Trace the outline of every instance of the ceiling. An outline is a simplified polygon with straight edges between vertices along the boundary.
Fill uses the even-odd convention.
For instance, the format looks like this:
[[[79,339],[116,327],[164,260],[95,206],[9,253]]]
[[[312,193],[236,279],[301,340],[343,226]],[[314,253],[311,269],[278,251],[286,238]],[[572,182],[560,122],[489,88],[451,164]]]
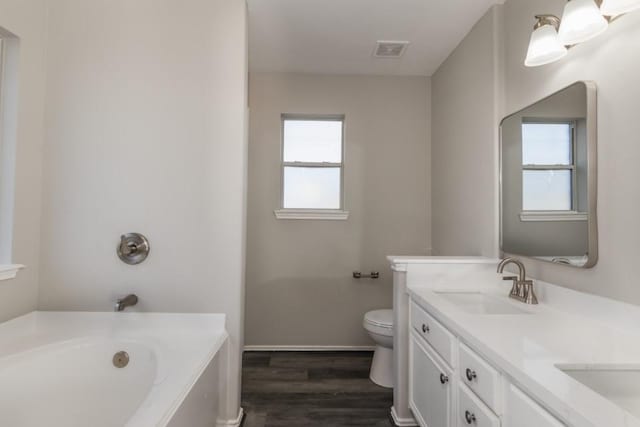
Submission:
[[[432,75],[473,26],[497,0],[248,0],[250,33],[249,42],[250,70],[256,72],[293,72],[343,74],[414,75]],[[374,58],[373,53],[377,40],[406,40],[412,42],[400,59]]]

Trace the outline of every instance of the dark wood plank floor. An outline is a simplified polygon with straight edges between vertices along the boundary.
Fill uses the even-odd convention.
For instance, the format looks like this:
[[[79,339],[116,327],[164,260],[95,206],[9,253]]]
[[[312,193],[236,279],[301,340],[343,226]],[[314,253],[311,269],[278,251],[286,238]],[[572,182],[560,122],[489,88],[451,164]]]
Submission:
[[[245,411],[244,427],[336,427],[351,426],[388,427],[393,425],[389,419],[389,413],[392,402],[392,390],[376,386],[368,377],[372,352],[245,352],[243,359],[243,374],[242,405]]]

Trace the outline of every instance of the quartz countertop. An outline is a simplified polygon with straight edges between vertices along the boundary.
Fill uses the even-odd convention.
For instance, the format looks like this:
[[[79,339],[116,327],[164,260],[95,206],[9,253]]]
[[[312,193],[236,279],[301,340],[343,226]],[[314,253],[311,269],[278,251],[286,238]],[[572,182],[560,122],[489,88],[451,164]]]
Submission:
[[[407,286],[411,298],[462,340],[510,378],[511,382],[526,390],[529,395],[574,427],[640,427],[640,420],[559,370],[555,365],[633,365],[640,368],[640,323],[631,324],[630,320],[640,319],[640,307],[633,306],[544,284],[536,284],[542,296],[540,305],[530,306],[507,298],[509,287],[496,276],[496,284],[473,289],[468,281],[460,284],[450,283],[440,289],[414,284]],[[473,314],[462,311],[436,291],[482,291],[528,312],[528,314],[499,315]],[[611,316],[607,315],[606,310],[612,310]],[[625,317],[615,313],[625,312]],[[613,319],[610,323],[602,319]]]

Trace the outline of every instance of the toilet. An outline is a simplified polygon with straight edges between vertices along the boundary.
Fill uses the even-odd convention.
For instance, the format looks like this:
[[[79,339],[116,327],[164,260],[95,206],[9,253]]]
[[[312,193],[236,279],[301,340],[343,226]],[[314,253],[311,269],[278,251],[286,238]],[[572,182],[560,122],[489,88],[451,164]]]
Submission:
[[[375,342],[376,346],[374,355],[370,371],[370,379],[375,383],[383,387],[392,388],[394,383],[393,378],[393,310],[389,309],[377,310],[367,312],[364,317],[363,324],[364,328]]]

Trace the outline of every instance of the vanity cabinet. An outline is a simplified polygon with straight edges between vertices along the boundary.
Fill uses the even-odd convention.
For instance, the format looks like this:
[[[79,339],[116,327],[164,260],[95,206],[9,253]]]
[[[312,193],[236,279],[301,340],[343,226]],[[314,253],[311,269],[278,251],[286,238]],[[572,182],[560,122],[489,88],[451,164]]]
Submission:
[[[410,348],[409,357],[412,374],[409,379],[410,395],[410,407],[421,426],[434,427],[447,427],[452,426],[453,392],[453,372],[435,353],[430,346],[412,332],[410,340]]]
[[[510,383],[507,388],[506,397],[506,401],[507,411],[505,415],[505,425],[517,427],[564,427],[564,424],[561,423],[541,406],[534,401],[518,388]]]
[[[436,319],[414,301],[410,305],[409,380],[409,406],[420,426],[429,427],[565,427],[551,413],[527,396],[526,392],[511,384],[508,378],[498,369],[490,364],[483,356],[464,343]]]

